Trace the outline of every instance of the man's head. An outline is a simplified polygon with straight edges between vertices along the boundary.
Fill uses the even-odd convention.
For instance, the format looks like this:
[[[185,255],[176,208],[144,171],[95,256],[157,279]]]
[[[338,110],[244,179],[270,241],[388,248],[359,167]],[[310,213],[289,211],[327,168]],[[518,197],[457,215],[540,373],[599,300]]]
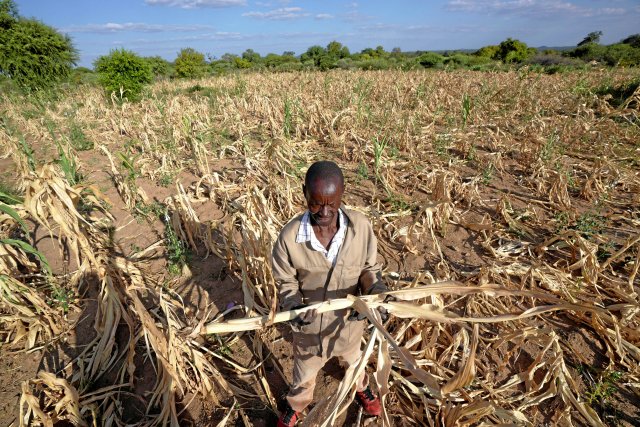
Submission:
[[[327,226],[333,224],[337,224],[338,209],[340,208],[344,189],[344,177],[342,172],[338,165],[330,161],[320,161],[312,164],[306,173],[303,191],[312,220],[316,224],[322,226]]]

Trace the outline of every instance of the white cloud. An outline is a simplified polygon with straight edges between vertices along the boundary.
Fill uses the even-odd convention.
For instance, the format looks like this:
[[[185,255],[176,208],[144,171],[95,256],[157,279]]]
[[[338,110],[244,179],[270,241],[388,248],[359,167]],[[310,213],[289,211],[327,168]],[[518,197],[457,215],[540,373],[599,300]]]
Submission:
[[[276,9],[266,12],[259,12],[255,11],[244,13],[243,12],[242,16],[250,17],[258,19],[271,20],[287,20],[304,18],[310,16],[310,14],[303,11],[303,9],[299,7],[286,7]]]
[[[626,13],[626,10],[621,8],[603,8],[597,10],[597,14],[614,15],[621,15]]]
[[[145,0],[145,3],[152,6],[163,6],[178,7],[186,9],[201,8],[219,8],[241,6],[246,6],[246,0]]]
[[[571,3],[557,0],[450,0],[447,4],[447,9],[455,11],[480,12],[484,11],[491,12],[542,12],[557,11],[564,10],[564,11],[577,9],[577,7]]]
[[[256,0],[255,5],[261,7],[268,7],[268,8],[280,6],[285,6],[291,3],[291,0],[277,0],[274,2],[267,2],[257,1]]]
[[[606,8],[596,9],[578,6],[578,5],[569,1],[557,0],[448,0],[446,7],[450,11],[473,12],[503,14],[546,16],[561,14],[565,15],[570,13],[579,16],[588,17],[600,14],[609,15],[617,15],[625,13],[625,10],[620,8]]]
[[[316,14],[315,17],[316,20],[322,20],[333,19],[334,17],[333,15],[325,13],[319,13],[321,14]]]
[[[166,25],[139,23],[106,23],[104,24],[92,24],[72,26],[59,29],[65,33],[106,33],[129,32],[145,32],[150,33],[173,32],[187,32],[207,30],[211,30],[213,27],[206,25]]]
[[[381,31],[398,30],[402,28],[402,27],[398,25],[379,23],[381,22],[377,23],[365,25],[356,26],[356,29],[363,31],[371,32],[376,31]]]
[[[264,35],[249,34],[245,34],[234,32],[214,32],[181,37],[173,37],[169,40],[165,39],[159,39],[143,38],[130,40],[126,42],[120,41],[115,41],[111,43],[114,45],[124,45],[136,47],[155,46],[172,46],[172,49],[191,44],[195,44],[199,42],[216,41],[223,41],[227,42],[242,41],[264,38]]]

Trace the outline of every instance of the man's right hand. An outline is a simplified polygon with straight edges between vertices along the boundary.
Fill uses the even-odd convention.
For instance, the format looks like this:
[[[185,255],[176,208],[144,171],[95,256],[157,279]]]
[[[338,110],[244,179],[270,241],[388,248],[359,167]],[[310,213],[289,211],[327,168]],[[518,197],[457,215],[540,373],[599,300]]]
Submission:
[[[299,315],[295,318],[290,321],[293,324],[299,327],[311,324],[314,321],[318,314],[317,309],[312,309],[304,312]],[[292,310],[303,308],[308,306],[308,304],[302,304],[293,307]]]

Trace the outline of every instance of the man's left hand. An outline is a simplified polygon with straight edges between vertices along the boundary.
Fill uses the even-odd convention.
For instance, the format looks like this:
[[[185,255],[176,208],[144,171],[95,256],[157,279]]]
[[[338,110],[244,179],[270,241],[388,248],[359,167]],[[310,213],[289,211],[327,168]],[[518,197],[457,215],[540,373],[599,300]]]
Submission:
[[[389,290],[382,280],[380,272],[375,273],[368,271],[362,273],[359,280],[362,292],[365,295],[373,295],[383,293]],[[350,320],[364,320],[366,316],[353,310],[349,317]],[[377,309],[381,315],[381,319],[383,323],[388,319],[389,315],[387,311],[384,307],[380,306]],[[385,297],[384,302],[396,301],[395,297],[389,295]]]

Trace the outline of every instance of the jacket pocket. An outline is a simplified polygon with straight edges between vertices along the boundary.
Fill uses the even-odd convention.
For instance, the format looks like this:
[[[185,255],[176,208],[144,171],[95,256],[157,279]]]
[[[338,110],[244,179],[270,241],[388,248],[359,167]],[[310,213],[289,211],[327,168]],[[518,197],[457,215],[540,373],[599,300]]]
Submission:
[[[341,277],[341,283],[340,290],[345,292],[345,296],[348,294],[356,294],[358,288],[359,282],[359,278],[362,271],[362,266],[346,266],[342,268]]]

